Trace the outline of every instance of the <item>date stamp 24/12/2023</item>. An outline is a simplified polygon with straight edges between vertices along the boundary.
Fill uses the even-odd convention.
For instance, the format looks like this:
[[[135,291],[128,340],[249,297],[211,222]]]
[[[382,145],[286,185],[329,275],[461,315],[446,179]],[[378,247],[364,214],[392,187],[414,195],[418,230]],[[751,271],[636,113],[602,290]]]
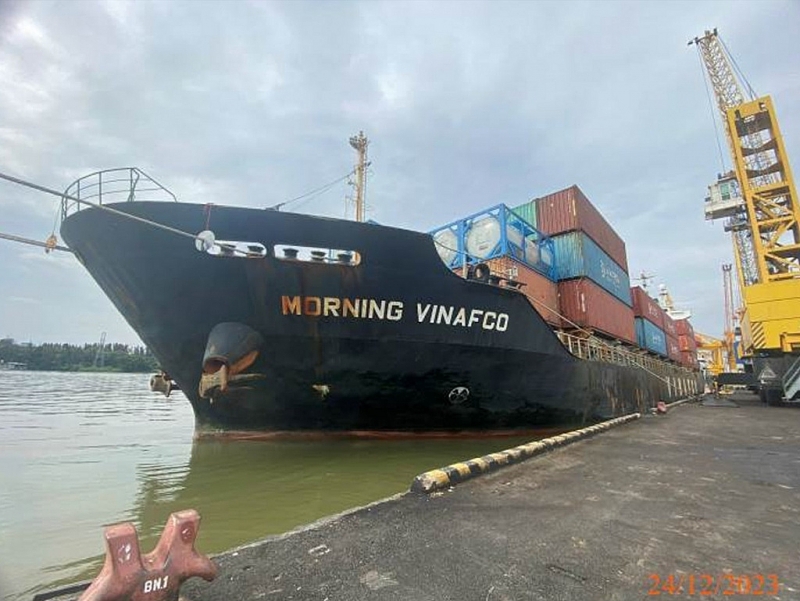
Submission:
[[[704,597],[715,596],[759,596],[766,597],[775,596],[779,593],[780,582],[777,574],[747,573],[737,574],[724,572],[718,574],[702,573],[648,574],[649,587],[648,596],[700,596]]]

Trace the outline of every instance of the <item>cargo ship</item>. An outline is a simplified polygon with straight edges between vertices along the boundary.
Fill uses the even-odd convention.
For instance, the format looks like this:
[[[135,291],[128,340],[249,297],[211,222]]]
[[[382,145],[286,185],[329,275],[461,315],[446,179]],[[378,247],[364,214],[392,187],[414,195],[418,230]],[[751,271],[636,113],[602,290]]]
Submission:
[[[94,173],[71,184],[63,196],[61,235],[83,265],[161,363],[164,373],[154,378],[152,387],[166,393],[178,386],[192,403],[198,429],[283,431],[334,430],[407,431],[508,430],[596,420],[648,408],[699,391],[701,382],[688,350],[680,348],[678,328],[648,295],[630,290],[624,243],[576,186],[514,208],[499,205],[425,233],[376,224],[263,209],[182,203],[137,168]],[[113,190],[125,200],[109,202]]]

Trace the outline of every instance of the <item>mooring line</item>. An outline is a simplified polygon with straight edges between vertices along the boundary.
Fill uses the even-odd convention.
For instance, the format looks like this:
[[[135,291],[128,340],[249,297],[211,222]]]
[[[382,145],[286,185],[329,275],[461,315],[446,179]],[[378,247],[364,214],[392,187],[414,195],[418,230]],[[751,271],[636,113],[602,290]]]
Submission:
[[[73,250],[65,246],[57,245],[59,244],[52,245],[45,242],[40,242],[40,241],[4,233],[0,232],[0,239],[4,239],[12,241],[44,248],[48,251],[53,250],[57,250],[74,254]]]
[[[198,235],[180,230],[157,222],[134,215],[100,204],[81,199],[19,178],[0,172],[0,178],[16,184],[53,195],[95,208],[109,212],[118,216],[133,220],[166,231],[195,240],[200,239]]]

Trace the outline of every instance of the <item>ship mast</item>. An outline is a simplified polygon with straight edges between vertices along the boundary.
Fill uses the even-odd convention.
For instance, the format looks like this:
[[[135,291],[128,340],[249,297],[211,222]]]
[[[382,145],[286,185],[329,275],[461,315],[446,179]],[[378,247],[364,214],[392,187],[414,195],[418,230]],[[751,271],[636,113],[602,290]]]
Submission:
[[[355,176],[355,181],[354,185],[355,191],[355,197],[354,199],[356,211],[355,220],[359,222],[364,222],[365,206],[366,178],[366,170],[369,164],[367,161],[367,149],[369,142],[361,130],[358,135],[350,137],[349,142],[352,148],[356,150],[357,154],[357,158],[354,170]]]

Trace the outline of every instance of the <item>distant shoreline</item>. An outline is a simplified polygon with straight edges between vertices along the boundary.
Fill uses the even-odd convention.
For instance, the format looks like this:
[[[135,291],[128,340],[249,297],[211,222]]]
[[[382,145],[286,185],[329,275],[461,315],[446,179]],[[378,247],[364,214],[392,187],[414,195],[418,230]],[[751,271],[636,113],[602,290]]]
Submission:
[[[143,373],[159,371],[158,361],[146,347],[115,343],[74,345],[63,343],[45,343],[37,345],[30,343],[17,343],[13,338],[0,339],[0,371],[45,371],[68,372],[125,373]]]

